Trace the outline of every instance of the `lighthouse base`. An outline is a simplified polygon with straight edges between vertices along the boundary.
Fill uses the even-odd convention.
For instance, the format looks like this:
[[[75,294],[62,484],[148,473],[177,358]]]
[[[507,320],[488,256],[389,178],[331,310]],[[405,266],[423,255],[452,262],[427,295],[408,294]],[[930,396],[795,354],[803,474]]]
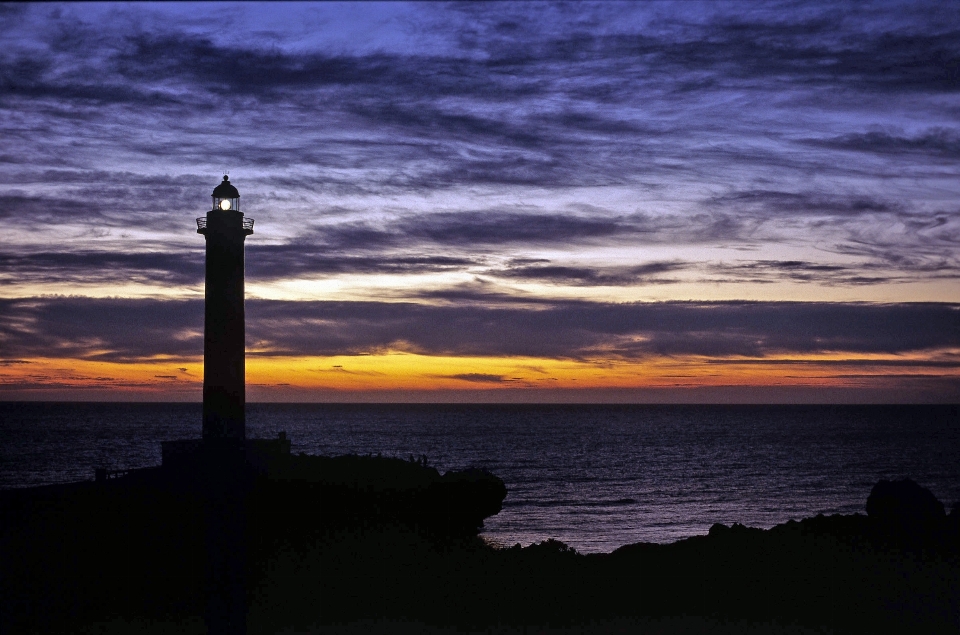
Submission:
[[[161,443],[162,459],[162,467],[169,470],[182,471],[198,470],[213,463],[236,464],[251,466],[256,472],[266,473],[273,462],[290,454],[291,443],[284,432],[280,432],[277,439],[246,439],[241,442],[227,441],[213,441],[200,439],[188,439],[165,441]]]

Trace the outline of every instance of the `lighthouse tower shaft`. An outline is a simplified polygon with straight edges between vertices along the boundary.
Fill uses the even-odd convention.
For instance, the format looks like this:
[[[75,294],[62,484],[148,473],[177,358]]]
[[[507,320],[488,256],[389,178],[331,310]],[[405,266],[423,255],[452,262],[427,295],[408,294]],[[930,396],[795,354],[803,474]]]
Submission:
[[[244,282],[244,244],[246,236],[253,233],[253,219],[247,219],[236,209],[215,209],[198,221],[198,232],[206,237],[206,250],[203,412],[202,436],[205,444],[226,445],[242,445],[245,438],[245,347]]]

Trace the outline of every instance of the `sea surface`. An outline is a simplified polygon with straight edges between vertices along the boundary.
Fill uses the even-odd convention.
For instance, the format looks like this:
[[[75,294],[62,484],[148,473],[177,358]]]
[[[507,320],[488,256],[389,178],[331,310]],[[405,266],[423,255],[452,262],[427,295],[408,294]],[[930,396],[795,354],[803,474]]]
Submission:
[[[486,521],[483,535],[491,542],[508,546],[556,538],[583,552],[607,552],[631,542],[667,542],[704,533],[716,522],[768,528],[779,523],[823,513],[862,514],[871,486],[879,480],[910,477],[929,489],[949,508],[960,499],[960,417],[955,406],[447,405],[248,404],[247,437],[274,438],[283,430],[292,441],[292,451],[323,455],[376,454],[405,458],[426,456],[429,463],[442,471],[472,467],[484,468],[503,478],[509,491],[502,512]],[[123,469],[159,465],[161,440],[200,437],[200,404],[36,403],[0,402],[0,489],[93,479],[94,468]]]

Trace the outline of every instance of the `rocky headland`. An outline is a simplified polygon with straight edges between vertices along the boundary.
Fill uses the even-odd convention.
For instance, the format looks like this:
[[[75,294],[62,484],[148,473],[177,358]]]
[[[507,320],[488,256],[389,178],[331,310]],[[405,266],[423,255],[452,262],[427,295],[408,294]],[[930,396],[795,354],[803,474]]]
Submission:
[[[237,471],[228,482],[183,469],[151,468],[96,482],[0,491],[0,632],[243,632],[523,632],[533,626],[544,632],[758,632],[957,632],[960,625],[960,510],[947,511],[932,494],[912,481],[879,482],[868,495],[864,514],[808,518],[767,529],[714,525],[707,534],[664,545],[639,543],[605,554],[583,555],[552,539],[529,547],[494,548],[477,537],[484,519],[498,512],[507,492],[501,479],[480,470],[441,474],[424,461],[364,456],[316,457],[300,455]],[[222,609],[244,615],[243,626],[215,627],[210,614]]]

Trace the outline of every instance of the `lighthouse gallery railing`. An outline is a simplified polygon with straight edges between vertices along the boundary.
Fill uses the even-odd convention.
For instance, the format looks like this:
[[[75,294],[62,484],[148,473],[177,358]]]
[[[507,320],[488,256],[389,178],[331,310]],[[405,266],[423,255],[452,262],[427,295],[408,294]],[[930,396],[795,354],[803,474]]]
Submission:
[[[254,226],[254,218],[244,217],[242,221],[242,227],[243,229],[252,233]],[[196,219],[198,231],[199,234],[206,230],[207,225],[207,221],[206,217],[201,217]]]

